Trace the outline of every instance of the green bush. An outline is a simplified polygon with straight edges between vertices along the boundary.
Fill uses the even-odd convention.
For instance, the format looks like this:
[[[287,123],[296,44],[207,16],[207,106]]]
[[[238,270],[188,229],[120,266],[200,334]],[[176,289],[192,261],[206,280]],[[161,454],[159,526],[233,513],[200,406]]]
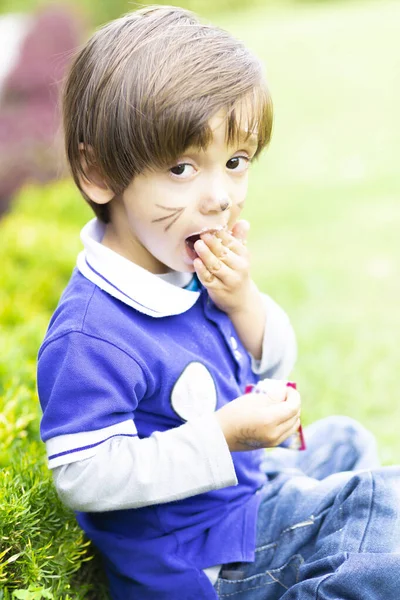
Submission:
[[[44,447],[40,441],[39,426],[40,413],[35,384],[35,367],[37,351],[52,311],[57,303],[60,292],[68,280],[79,246],[79,239],[76,232],[89,215],[88,210],[69,184],[62,183],[44,189],[34,188],[24,191],[14,211],[1,224],[0,260],[2,271],[2,286],[0,290],[0,544],[0,599],[24,598],[30,600],[53,598],[58,600],[106,598],[103,577],[93,550],[76,523],[73,513],[61,505],[57,497],[46,463]]]
[[[30,442],[25,448],[20,447],[17,456],[9,467],[2,470],[0,482],[0,531],[1,537],[0,570],[0,581],[9,590],[28,587],[33,582],[45,588],[57,598],[84,597],[90,586],[85,589],[80,585],[79,595],[75,594],[71,581],[73,577],[82,567],[83,563],[92,560],[92,555],[89,551],[89,542],[84,540],[83,535],[70,512],[60,504],[43,458],[43,448],[34,442]]]

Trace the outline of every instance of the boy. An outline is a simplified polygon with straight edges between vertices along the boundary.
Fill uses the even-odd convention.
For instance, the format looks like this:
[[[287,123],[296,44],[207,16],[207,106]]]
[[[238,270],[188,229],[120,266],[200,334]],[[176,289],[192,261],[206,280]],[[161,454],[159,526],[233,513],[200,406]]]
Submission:
[[[367,598],[389,597],[399,582],[399,558],[389,553],[399,546],[395,505],[397,470],[358,474],[340,473],[319,482],[298,470],[322,478],[331,472],[368,466],[375,460],[371,437],[348,420],[314,426],[303,459],[272,456],[266,464],[263,448],[279,445],[299,427],[300,398],[284,381],[264,381],[265,394],[244,394],[246,385],[264,378],[287,378],[295,359],[295,341],[287,316],[270,298],[261,295],[249,274],[249,256],[245,244],[248,224],[238,219],[246,197],[248,166],[269,141],[272,122],[271,100],[258,61],[242,44],[223,31],[200,23],[192,14],[174,7],[151,7],[117,20],[98,31],[76,57],[64,90],[64,119],[67,155],[76,184],[97,215],[82,231],[84,250],[53,317],[39,353],[38,386],[43,411],[42,432],[59,496],[76,511],[79,523],[103,554],[113,599],[197,600],[233,596],[237,598],[359,598],[356,583],[362,575]],[[396,583],[386,572],[396,573]]]

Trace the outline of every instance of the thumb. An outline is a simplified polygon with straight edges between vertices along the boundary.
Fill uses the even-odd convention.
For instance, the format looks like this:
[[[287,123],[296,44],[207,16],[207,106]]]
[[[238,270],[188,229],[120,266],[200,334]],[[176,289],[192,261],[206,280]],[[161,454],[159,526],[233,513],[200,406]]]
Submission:
[[[269,398],[272,401],[277,403],[285,401],[287,397],[288,390],[286,381],[270,379],[264,379],[259,381],[256,387],[258,391],[265,393]]]
[[[243,220],[243,219],[236,222],[232,229],[232,234],[235,238],[244,243],[247,241],[247,237],[250,227],[250,223],[246,220]]]

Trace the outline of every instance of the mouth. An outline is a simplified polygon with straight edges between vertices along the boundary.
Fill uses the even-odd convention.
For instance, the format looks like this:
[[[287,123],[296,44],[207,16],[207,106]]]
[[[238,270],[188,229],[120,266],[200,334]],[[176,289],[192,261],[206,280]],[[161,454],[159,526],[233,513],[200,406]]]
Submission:
[[[192,261],[198,256],[194,248],[195,243],[200,239],[201,239],[201,235],[205,233],[209,233],[213,234],[225,228],[220,226],[213,228],[205,228],[200,231],[196,233],[192,234],[185,239],[185,242],[189,256]]]

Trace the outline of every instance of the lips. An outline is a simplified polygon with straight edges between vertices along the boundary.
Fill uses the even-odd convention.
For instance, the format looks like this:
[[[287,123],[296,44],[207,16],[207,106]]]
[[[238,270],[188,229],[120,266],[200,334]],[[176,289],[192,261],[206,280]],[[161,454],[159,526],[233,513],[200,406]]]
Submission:
[[[225,228],[220,226],[213,228],[205,228],[200,231],[196,233],[192,234],[185,239],[185,242],[187,249],[188,254],[192,261],[198,256],[194,248],[195,243],[200,239],[202,234],[207,233],[215,233]]]

